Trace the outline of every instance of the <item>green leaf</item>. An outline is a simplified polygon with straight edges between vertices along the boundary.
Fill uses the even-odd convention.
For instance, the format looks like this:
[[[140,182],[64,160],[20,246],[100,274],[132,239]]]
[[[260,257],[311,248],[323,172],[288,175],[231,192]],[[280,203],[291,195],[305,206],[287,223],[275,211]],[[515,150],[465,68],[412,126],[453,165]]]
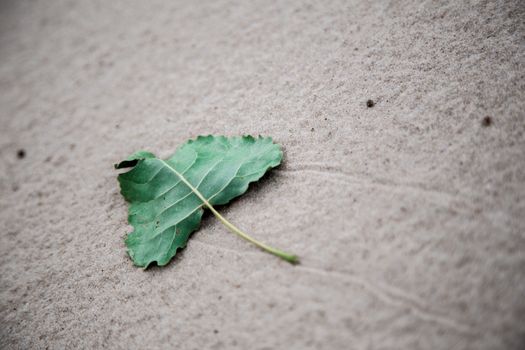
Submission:
[[[258,181],[269,169],[279,165],[282,158],[282,150],[269,138],[247,136],[237,137],[212,136],[210,135],[187,141],[169,158],[165,160],[158,159],[150,152],[138,151],[114,167],[118,169],[132,167],[133,169],[118,176],[122,195],[130,203],[128,220],[135,230],[127,236],[125,243],[135,265],[145,267],[154,262],[161,266],[165,265],[176,255],[177,250],[185,247],[191,233],[198,228],[204,209],[208,208],[230,230],[267,251],[292,263],[299,262],[297,257],[266,245],[254,239],[234,226],[215,210],[214,205],[223,205],[246,191],[250,182]]]

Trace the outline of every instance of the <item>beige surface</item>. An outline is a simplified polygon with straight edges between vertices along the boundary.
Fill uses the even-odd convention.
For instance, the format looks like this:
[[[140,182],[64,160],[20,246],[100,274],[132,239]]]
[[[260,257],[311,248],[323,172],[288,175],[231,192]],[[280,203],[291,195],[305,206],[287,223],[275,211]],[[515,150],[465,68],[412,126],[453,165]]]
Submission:
[[[525,342],[525,76],[525,3],[521,1],[310,1],[239,1],[13,1],[0,4],[0,349],[116,348],[129,349],[519,349]],[[300,254],[304,263],[294,268],[240,240],[208,214],[186,250],[166,268],[136,269],[126,256],[123,238],[130,229],[112,164],[141,147],[166,157],[188,137],[210,133],[233,135],[245,133],[270,135],[285,148],[285,165],[222,211],[234,223],[266,242]],[[491,115],[494,124],[484,128],[480,120]],[[22,147],[28,153],[23,160],[15,155]],[[365,106],[369,97],[377,103],[372,109]]]

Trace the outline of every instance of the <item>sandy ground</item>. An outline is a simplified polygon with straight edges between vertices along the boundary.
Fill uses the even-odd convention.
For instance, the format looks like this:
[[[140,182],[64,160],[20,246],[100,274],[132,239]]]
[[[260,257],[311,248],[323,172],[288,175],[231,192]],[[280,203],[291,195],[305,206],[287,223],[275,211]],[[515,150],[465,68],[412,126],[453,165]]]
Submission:
[[[525,339],[525,1],[239,1],[38,1],[1,1],[0,10],[0,349],[168,349],[522,349]],[[264,241],[302,256],[302,264],[294,268],[234,236],[209,214],[182,254],[166,267],[144,270],[134,267],[125,252],[123,237],[131,230],[126,221],[126,204],[120,195],[113,164],[137,149],[147,149],[166,157],[187,138],[209,133],[235,135],[248,133],[270,135],[286,150],[284,164],[221,212],[233,222]],[[483,126],[484,117],[490,116],[492,124]],[[373,108],[365,106],[368,99],[376,101]]]

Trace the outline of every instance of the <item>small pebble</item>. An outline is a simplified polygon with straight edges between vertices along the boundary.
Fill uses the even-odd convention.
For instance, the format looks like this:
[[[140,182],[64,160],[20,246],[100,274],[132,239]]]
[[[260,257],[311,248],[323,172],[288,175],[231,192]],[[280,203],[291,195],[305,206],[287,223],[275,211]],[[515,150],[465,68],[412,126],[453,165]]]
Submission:
[[[487,116],[482,119],[482,125],[483,127],[487,127],[491,125],[492,123],[492,118],[489,116]]]

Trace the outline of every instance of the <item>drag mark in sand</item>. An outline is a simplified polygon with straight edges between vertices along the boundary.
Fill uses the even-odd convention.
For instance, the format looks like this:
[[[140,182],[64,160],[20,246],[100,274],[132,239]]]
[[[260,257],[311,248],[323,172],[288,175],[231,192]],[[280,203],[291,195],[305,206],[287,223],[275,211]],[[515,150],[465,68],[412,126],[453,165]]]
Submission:
[[[409,294],[402,290],[390,286],[384,285],[374,284],[358,276],[332,270],[327,270],[315,267],[300,265],[295,268],[305,272],[332,278],[336,278],[342,280],[347,281],[359,286],[372,294],[378,299],[385,303],[401,308],[409,308],[415,316],[423,320],[439,324],[464,334],[475,335],[480,334],[472,326],[453,319],[433,310],[430,310],[420,298]]]
[[[372,188],[381,188],[398,191],[408,192],[412,192],[416,194],[423,194],[432,196],[440,201],[447,202],[454,200],[460,200],[462,204],[470,207],[473,200],[463,193],[456,193],[440,189],[435,189],[429,188],[422,184],[414,183],[401,183],[385,179],[361,176],[349,173],[337,166],[329,164],[315,163],[304,163],[299,164],[292,168],[286,168],[276,169],[275,172],[279,174],[287,175],[287,173],[295,173],[307,172],[330,178],[341,184],[348,184],[364,186]]]

